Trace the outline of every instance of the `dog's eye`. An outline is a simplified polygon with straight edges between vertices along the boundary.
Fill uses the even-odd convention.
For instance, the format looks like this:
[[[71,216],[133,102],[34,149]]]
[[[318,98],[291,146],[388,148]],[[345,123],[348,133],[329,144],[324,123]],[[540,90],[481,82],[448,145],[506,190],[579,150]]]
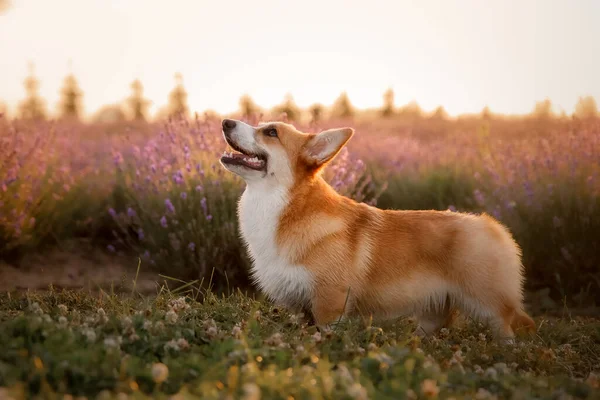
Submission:
[[[277,137],[277,130],[274,128],[268,128],[264,130],[264,135],[271,137]]]

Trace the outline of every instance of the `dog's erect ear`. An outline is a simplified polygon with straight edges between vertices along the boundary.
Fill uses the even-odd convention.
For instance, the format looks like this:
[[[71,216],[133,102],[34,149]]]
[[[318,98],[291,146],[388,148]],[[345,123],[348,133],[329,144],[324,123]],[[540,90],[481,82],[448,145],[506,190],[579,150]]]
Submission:
[[[354,130],[351,128],[342,128],[338,129],[333,129],[322,131],[322,132],[311,137],[303,147],[303,155],[308,162],[313,165],[318,166],[322,165],[333,159],[346,143],[354,134]]]

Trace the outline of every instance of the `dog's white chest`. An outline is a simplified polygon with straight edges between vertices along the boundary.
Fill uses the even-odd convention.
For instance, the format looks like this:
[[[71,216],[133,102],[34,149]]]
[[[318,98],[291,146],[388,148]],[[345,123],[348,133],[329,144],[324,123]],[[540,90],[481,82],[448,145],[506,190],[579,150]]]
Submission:
[[[287,193],[279,189],[248,186],[245,191],[240,201],[238,210],[242,237],[246,243],[250,254],[253,260],[252,275],[255,282],[264,293],[275,302],[288,307],[305,304],[309,301],[313,282],[312,274],[303,266],[291,264],[283,250],[278,248],[276,238],[279,222],[279,218],[287,203]]]

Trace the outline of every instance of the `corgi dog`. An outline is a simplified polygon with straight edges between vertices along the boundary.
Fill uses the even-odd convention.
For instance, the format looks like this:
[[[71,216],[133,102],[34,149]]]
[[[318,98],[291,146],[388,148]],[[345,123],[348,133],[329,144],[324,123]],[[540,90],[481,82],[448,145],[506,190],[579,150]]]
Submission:
[[[322,177],[323,168],[331,161],[354,134],[353,128],[329,129],[316,134],[299,132],[293,125],[280,122],[266,123],[253,126],[238,120],[224,119],[221,123],[225,140],[234,151],[224,153],[220,160],[223,167],[242,178],[247,185],[237,206],[241,235],[253,262],[251,273],[254,282],[274,302],[290,310],[309,310],[318,327],[327,327],[353,315],[368,319],[387,319],[413,315],[418,319],[417,335],[426,336],[451,325],[459,313],[483,319],[489,323],[497,337],[511,341],[517,329],[535,331],[535,323],[525,312],[523,302],[523,275],[520,249],[506,228],[490,216],[441,211],[382,210],[340,195]]]

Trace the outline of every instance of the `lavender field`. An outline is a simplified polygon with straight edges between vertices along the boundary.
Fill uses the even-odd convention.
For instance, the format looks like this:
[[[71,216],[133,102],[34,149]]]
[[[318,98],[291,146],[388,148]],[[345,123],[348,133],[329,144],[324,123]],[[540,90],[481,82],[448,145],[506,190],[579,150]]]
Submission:
[[[134,270],[141,259],[140,269],[155,271],[186,282],[195,280],[220,292],[234,288],[252,289],[247,280],[248,260],[237,233],[236,202],[243,188],[242,181],[222,169],[217,159],[225,148],[218,118],[204,118],[156,123],[84,124],[72,122],[41,122],[0,119],[0,258],[19,269],[26,254],[47,252],[67,242],[84,240],[112,257],[126,257]],[[546,291],[555,302],[582,305],[600,301],[600,122],[562,119],[543,121],[526,118],[440,120],[432,118],[415,121],[400,118],[328,120],[317,125],[295,124],[306,131],[336,126],[352,126],[357,132],[348,147],[326,171],[327,179],[338,191],[354,198],[384,208],[409,209],[449,209],[464,212],[486,212],[510,227],[523,251],[529,292]]]

